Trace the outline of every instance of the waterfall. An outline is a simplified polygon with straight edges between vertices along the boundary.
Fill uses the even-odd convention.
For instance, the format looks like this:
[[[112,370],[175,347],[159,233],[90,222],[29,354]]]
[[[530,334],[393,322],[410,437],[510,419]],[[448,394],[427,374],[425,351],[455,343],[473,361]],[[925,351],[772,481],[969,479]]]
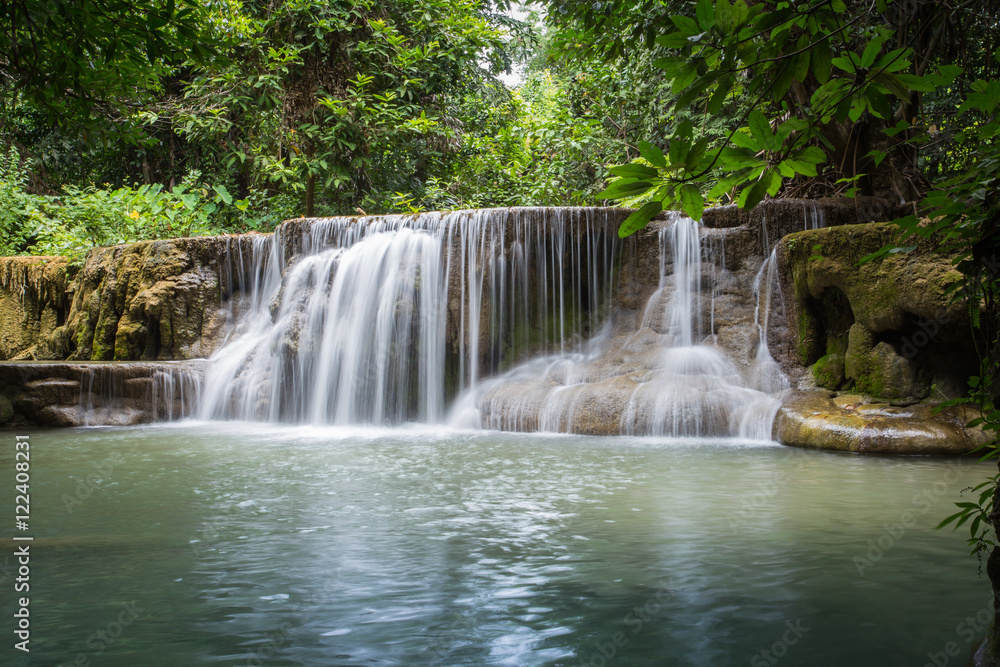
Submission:
[[[394,424],[413,420],[436,422],[444,419],[446,403],[458,392],[475,390],[481,380],[536,355],[565,350],[568,343],[592,336],[605,316],[611,296],[611,279],[618,251],[617,226],[622,214],[611,209],[495,209],[490,210],[336,219],[287,223],[266,247],[255,248],[251,276],[244,275],[245,257],[232,258],[239,269],[226,269],[226,280],[249,291],[243,314],[234,317],[232,340],[212,356],[200,412],[202,418],[349,424]]]
[[[536,358],[462,396],[454,413],[454,423],[506,430],[545,430],[600,434],[695,436],[733,436],[768,441],[779,400],[772,393],[780,390],[781,371],[768,353],[764,336],[763,351],[744,370],[720,348],[713,345],[714,331],[705,331],[706,320],[714,329],[715,281],[718,271],[714,262],[703,262],[699,225],[687,217],[675,216],[660,227],[660,274],[657,289],[650,295],[636,331],[609,320],[599,334],[575,351]],[[769,359],[775,380],[767,386],[760,386],[758,368]],[[770,309],[770,290],[760,290],[755,321]],[[702,290],[706,280],[713,289]]]
[[[321,424],[397,424],[414,421],[493,429],[613,434],[769,438],[779,393],[788,383],[767,347],[768,318],[775,304],[776,256],[738,270],[757,272],[741,279],[725,265],[726,234],[719,230],[706,240],[697,222],[678,214],[653,225],[659,240],[659,274],[651,285],[634,249],[623,285],[623,249],[616,232],[624,214],[612,209],[532,209],[528,208],[292,221],[250,246],[235,245],[219,277],[232,305],[229,340],[209,361],[198,412],[202,418]],[[728,324],[726,341],[718,340],[717,292],[742,281],[754,315]],[[642,297],[643,309],[623,309],[616,295],[623,290]],[[753,329],[745,349],[734,343],[733,331],[746,331],[745,320]]]
[[[89,364],[67,365],[79,371],[79,395],[77,405],[79,416],[74,422],[84,426],[129,424],[150,421],[168,421],[193,416],[198,406],[202,379],[201,364],[197,362],[130,362],[115,364]]]

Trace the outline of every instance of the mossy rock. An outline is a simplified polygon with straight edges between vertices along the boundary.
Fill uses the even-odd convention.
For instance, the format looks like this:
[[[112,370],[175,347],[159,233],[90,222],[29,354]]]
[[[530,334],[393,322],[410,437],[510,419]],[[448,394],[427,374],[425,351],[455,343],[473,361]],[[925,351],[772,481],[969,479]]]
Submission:
[[[884,403],[866,403],[863,396],[837,397],[828,391],[791,392],[784,398],[775,421],[774,438],[786,445],[811,449],[822,449],[874,454],[945,455],[961,455],[969,453],[990,440],[990,436],[978,428],[969,429],[964,426],[974,417],[974,411],[964,406],[952,406],[939,412],[936,407],[924,404],[907,407],[894,406]]]
[[[825,355],[821,358],[813,365],[812,370],[813,378],[816,385],[822,387],[834,390],[841,388],[845,381],[845,354],[842,352],[836,352]]]

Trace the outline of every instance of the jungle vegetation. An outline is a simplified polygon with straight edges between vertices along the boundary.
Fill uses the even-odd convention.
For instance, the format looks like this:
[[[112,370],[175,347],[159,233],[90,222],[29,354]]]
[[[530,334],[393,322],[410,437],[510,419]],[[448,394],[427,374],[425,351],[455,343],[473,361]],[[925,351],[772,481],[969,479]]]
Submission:
[[[731,202],[749,208],[769,197],[846,195],[886,197],[899,206],[899,240],[880,253],[906,252],[920,235],[954,257],[963,279],[954,292],[969,308],[982,363],[967,398],[981,407],[985,429],[1000,430],[1000,183],[1000,3],[995,0],[639,0],[546,0],[517,8],[500,0],[0,0],[0,254],[62,254],[79,261],[90,247],[146,238],[273,229],[283,218],[518,205],[625,204],[636,209],[619,232],[628,236],[665,209],[678,207],[697,219],[706,205]],[[970,526],[973,550],[989,557],[987,571],[1000,591],[1000,554],[994,544],[1000,509],[994,477],[949,520]],[[500,78],[514,70],[521,76],[514,86]]]

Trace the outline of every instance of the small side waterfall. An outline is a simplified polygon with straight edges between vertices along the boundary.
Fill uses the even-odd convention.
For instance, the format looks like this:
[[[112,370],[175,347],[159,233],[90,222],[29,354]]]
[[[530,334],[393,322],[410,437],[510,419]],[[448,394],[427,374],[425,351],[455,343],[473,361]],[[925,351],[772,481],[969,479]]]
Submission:
[[[713,322],[714,294],[702,295],[702,284],[708,274],[703,268],[698,224],[689,218],[677,217],[660,231],[661,254],[659,286],[648,301],[638,331],[626,331],[611,322],[578,353],[539,358],[483,385],[482,389],[464,396],[454,416],[458,422],[505,430],[552,430],[600,434],[619,433],[636,435],[731,436],[770,440],[770,430],[779,402],[770,392],[780,390],[783,376],[767,350],[766,336],[762,337],[756,360],[743,372],[723,351],[711,344],[713,333],[704,331],[705,321]],[[756,321],[768,313],[770,290],[763,290],[758,301]],[[772,378],[766,386],[759,386],[758,376]]]
[[[97,364],[63,365],[79,374],[78,424],[86,426],[97,425],[118,425],[147,422],[170,421],[193,416],[199,403],[202,379],[201,362],[133,362],[117,364]]]

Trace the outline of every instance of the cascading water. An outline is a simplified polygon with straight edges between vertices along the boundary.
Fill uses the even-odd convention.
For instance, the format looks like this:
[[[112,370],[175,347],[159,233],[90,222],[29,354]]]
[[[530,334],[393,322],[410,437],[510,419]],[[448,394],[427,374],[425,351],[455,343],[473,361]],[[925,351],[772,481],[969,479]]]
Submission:
[[[568,341],[592,336],[607,308],[617,245],[618,212],[595,209],[507,209],[362,219],[334,218],[313,222],[303,230],[299,249],[290,228],[276,234],[269,246],[254,247],[255,276],[230,280],[252,285],[246,312],[236,318],[235,335],[212,359],[200,414],[204,418],[352,424],[442,420],[446,401],[459,391],[475,388],[479,380],[538,353],[563,350]]]
[[[687,218],[679,217],[660,231],[660,285],[648,301],[638,332],[616,331],[612,322],[579,353],[539,358],[483,385],[482,389],[464,397],[459,412],[462,420],[478,417],[479,426],[511,430],[550,430],[605,434],[610,433],[711,436],[733,436],[770,440],[770,428],[780,401],[767,392],[780,390],[783,376],[767,350],[766,335],[753,363],[743,374],[721,350],[707,343],[713,336],[704,334],[705,311],[715,306],[710,294],[707,306],[702,294],[703,270],[698,224]],[[758,375],[772,377],[767,386],[755,386]],[[769,291],[764,291],[763,312],[769,310]]]
[[[766,346],[775,259],[766,261],[756,279],[755,348],[742,363],[715,345],[715,284],[728,271],[706,260],[698,223],[681,216],[660,224],[660,280],[637,322],[613,306],[612,287],[622,252],[615,233],[622,214],[602,209],[507,209],[366,218],[335,218],[291,224],[253,246],[252,257],[237,256],[223,284],[242,285],[248,297],[233,317],[233,337],[210,361],[200,412],[202,418],[350,424],[448,421],[454,425],[514,430],[768,438],[778,400],[773,394],[788,385]]]

